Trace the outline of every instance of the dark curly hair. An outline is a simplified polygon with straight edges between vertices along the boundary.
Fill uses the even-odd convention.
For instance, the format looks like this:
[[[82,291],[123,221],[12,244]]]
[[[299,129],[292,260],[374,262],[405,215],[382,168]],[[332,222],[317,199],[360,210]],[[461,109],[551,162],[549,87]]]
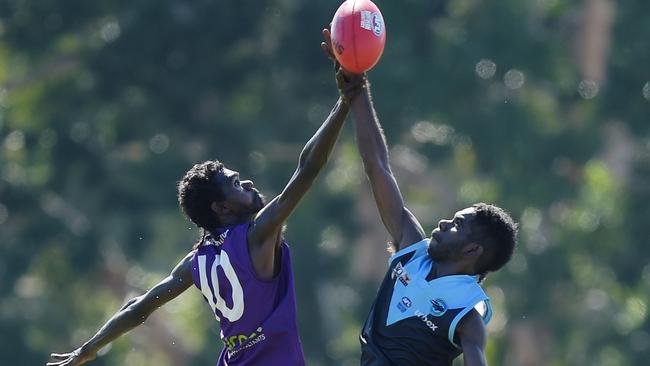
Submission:
[[[211,203],[225,200],[224,193],[217,182],[218,175],[223,173],[224,165],[220,162],[216,160],[210,160],[199,164],[195,164],[184,176],[178,184],[178,201],[180,206],[187,217],[195,224],[206,231],[220,226],[219,218],[211,208]]]
[[[473,240],[484,247],[484,253],[479,260],[477,264],[477,272],[482,282],[488,272],[496,271],[505,265],[511,258],[517,242],[518,229],[518,225],[512,218],[508,212],[497,206],[480,202],[472,206],[476,211],[476,217],[472,231]]]

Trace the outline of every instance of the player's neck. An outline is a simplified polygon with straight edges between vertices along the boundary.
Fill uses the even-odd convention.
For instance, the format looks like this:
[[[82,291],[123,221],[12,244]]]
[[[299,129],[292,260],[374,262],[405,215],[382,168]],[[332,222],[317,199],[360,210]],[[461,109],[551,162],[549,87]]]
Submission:
[[[220,218],[221,224],[218,228],[226,228],[236,226],[247,222],[251,220],[251,217],[249,216],[244,217],[240,216],[225,216]]]
[[[427,281],[430,281],[436,278],[453,275],[463,275],[469,273],[463,264],[457,262],[447,261],[437,261],[432,264],[432,267],[427,277]]]

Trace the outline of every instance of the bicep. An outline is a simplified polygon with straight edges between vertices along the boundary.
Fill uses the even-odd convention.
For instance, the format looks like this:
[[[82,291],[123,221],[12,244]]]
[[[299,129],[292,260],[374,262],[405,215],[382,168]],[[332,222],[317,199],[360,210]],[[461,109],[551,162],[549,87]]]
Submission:
[[[484,351],[487,340],[487,335],[484,323],[480,316],[476,310],[472,310],[462,319],[457,330],[460,340],[461,347],[463,351],[464,366],[487,366],[487,362],[485,358]]]
[[[368,177],[381,219],[396,245],[398,250],[408,246],[421,240],[425,237],[424,231],[415,216],[405,207],[404,200],[398,185],[396,179],[390,170],[384,169],[380,169],[373,172],[368,172]]]

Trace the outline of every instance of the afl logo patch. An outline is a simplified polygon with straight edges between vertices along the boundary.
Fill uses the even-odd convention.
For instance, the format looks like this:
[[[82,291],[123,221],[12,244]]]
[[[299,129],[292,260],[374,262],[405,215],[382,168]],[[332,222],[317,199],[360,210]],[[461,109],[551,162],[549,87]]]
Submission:
[[[402,312],[406,312],[405,311],[412,306],[412,304],[411,300],[407,297],[402,297],[401,301],[397,303],[397,305],[398,309]]]
[[[403,297],[401,301],[402,301],[403,304],[407,307],[411,307],[412,303],[410,299],[407,297]]]
[[[441,299],[432,299],[430,300],[431,304],[431,314],[435,316],[441,316],[446,312],[447,308],[448,308],[446,303]]]

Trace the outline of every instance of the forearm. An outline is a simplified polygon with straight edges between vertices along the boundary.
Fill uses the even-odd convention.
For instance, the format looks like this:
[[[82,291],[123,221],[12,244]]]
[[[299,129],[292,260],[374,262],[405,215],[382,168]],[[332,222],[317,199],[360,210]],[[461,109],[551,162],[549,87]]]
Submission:
[[[299,168],[307,172],[310,172],[315,175],[319,172],[326,163],[333,149],[350,108],[347,103],[343,103],[340,97],[329,115],[319,129],[309,141],[305,145],[300,155],[299,162]]]
[[[351,108],[355,127],[355,133],[357,145],[367,174],[372,174],[380,169],[390,170],[387,145],[384,134],[373,106],[369,86],[368,85],[359,96],[353,100]]]
[[[132,300],[103,325],[101,329],[89,340],[82,346],[82,351],[90,354],[94,354],[102,348],[120,336],[143,323],[150,313],[142,311],[138,306],[140,298]]]

